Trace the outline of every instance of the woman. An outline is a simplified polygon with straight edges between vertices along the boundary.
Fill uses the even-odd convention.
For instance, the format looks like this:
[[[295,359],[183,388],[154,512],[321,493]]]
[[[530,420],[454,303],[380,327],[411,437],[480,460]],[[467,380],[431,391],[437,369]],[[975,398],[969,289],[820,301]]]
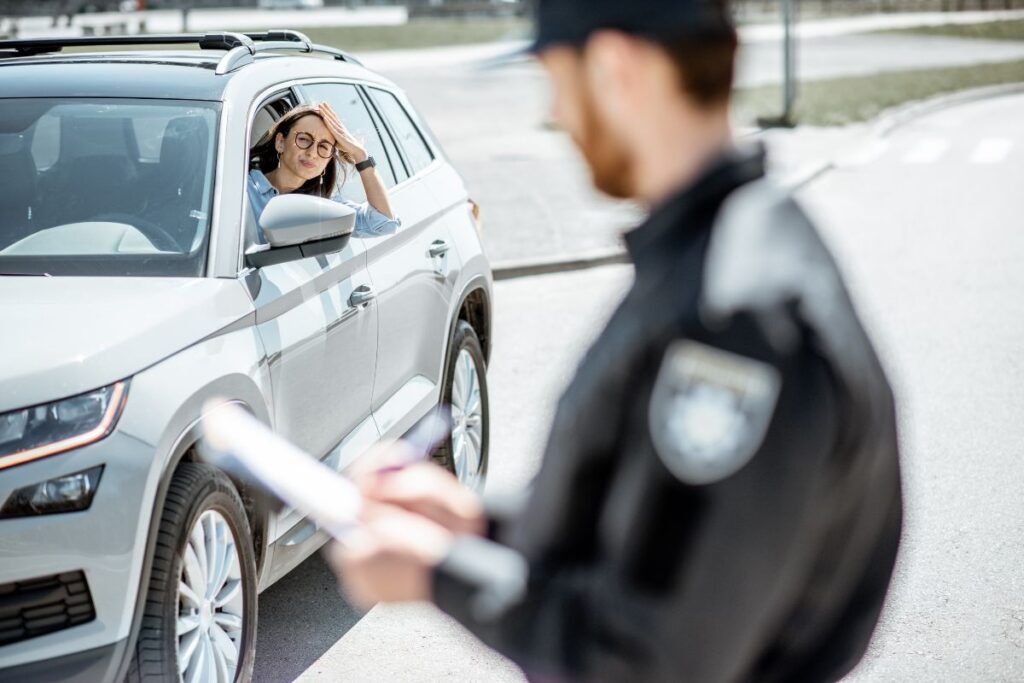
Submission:
[[[249,173],[248,196],[258,223],[262,212],[272,197],[286,193],[298,193],[330,198],[357,210],[353,236],[380,236],[393,233],[400,225],[391,208],[385,188],[365,148],[350,134],[328,103],[300,105],[287,112],[257,143],[251,151],[251,162],[254,167]],[[337,160],[354,165],[362,183],[368,201],[361,205],[336,195]]]

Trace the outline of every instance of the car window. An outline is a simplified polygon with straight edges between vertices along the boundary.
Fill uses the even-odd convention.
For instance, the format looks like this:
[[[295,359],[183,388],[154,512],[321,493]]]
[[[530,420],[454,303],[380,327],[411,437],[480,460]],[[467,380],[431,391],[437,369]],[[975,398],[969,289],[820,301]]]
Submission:
[[[327,102],[334,108],[342,122],[354,136],[364,144],[368,152],[377,162],[377,170],[386,188],[396,185],[396,178],[379,132],[356,87],[349,84],[314,84],[303,86],[309,98],[315,102]],[[347,175],[339,173],[340,193],[346,198],[360,203],[367,200],[357,173],[350,169]]]
[[[250,132],[248,145],[250,150],[264,137],[282,115],[295,106],[295,99],[290,89],[276,94],[262,104],[255,114]],[[244,205],[243,226],[243,234],[241,244],[241,250],[243,254],[250,247],[263,242],[250,202],[246,201]],[[247,169],[259,168],[254,157],[248,160]]]
[[[0,271],[87,275],[201,275],[209,229],[219,105],[204,102],[77,98],[33,99],[0,99],[0,175],[6,184],[0,207]]]
[[[392,93],[370,87],[368,90],[374,102],[387,120],[396,136],[408,162],[414,174],[430,165],[434,157],[423,136],[402,105]]]
[[[399,152],[391,132],[383,122],[378,111],[371,103],[370,105],[364,90],[364,102],[368,104],[367,107],[384,143],[385,149],[387,153],[396,178],[396,182],[400,183],[408,178],[410,174],[406,168],[406,164]]]

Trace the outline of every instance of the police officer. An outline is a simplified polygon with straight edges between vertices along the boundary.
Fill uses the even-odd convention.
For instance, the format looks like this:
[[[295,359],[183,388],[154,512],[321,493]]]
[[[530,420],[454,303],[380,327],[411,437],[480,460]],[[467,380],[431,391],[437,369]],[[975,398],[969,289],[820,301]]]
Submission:
[[[636,271],[635,284],[587,354],[559,405],[543,462],[525,506],[501,518],[436,467],[423,465],[366,480],[366,525],[349,547],[332,554],[345,587],[356,603],[430,599],[486,643],[511,658],[533,678],[578,681],[831,681],[842,677],[859,661],[874,629],[892,573],[901,527],[901,500],[893,396],[831,258],[808,219],[787,193],[764,178],[764,152],[734,148],[729,125],[729,99],[737,40],[724,3],[698,0],[540,0],[535,51],[554,83],[556,118],[585,155],[597,187],[612,196],[634,198],[651,208],[648,220],[625,237]]]

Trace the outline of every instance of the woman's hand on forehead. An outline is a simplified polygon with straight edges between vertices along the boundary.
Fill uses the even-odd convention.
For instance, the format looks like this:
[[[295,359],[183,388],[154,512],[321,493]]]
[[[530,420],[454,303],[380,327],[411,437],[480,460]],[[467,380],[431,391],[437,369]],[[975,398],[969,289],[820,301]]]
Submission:
[[[334,137],[338,148],[358,162],[366,158],[366,149],[348,130],[341,121],[331,106],[325,102],[318,104],[316,109]]]

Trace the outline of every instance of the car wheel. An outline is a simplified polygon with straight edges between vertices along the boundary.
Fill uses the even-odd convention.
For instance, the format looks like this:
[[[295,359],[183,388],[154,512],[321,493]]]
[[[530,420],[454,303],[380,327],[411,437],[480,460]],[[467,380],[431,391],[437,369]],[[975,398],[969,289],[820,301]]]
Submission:
[[[221,683],[251,680],[254,664],[257,611],[256,568],[248,521],[238,493],[224,474],[207,465],[184,463],[176,471],[168,491],[159,528],[143,618],[128,679],[134,681],[182,680],[186,682]]]
[[[459,320],[456,325],[450,347],[442,394],[442,403],[451,407],[452,419],[452,430],[448,438],[443,441],[435,456],[436,460],[454,474],[466,486],[476,491],[483,491],[488,465],[489,429],[489,413],[486,374],[486,365],[481,345],[473,328],[465,321]]]

